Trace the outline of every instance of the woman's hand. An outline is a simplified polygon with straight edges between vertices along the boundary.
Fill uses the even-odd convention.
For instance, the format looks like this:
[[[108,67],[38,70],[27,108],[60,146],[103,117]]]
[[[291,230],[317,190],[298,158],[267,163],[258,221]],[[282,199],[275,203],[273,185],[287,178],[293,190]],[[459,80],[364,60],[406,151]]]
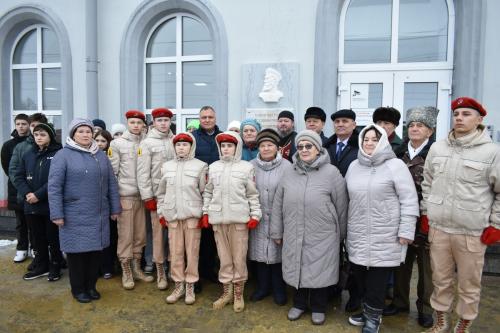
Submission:
[[[64,219],[54,219],[56,220],[51,221],[55,224],[60,227],[64,225]]]
[[[36,198],[35,194],[30,192],[31,193],[26,194],[26,201],[30,204],[34,204],[38,202],[39,201],[37,197]]]
[[[399,237],[399,243],[402,245],[408,245],[413,243],[413,240],[408,239],[401,237]]]
[[[111,220],[116,221],[117,221],[119,214],[112,214],[110,217]]]
[[[274,239],[275,244],[280,245],[282,244],[282,239]]]

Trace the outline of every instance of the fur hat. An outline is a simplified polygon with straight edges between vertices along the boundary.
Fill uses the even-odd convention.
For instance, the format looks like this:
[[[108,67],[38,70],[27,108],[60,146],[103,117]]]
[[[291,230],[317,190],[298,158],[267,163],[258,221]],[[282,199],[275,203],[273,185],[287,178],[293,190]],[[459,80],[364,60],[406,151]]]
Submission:
[[[326,120],[326,114],[323,109],[319,107],[313,106],[314,107],[309,107],[306,111],[305,115],[304,116],[304,120],[306,120],[309,118],[315,118],[319,119],[323,122],[327,121]]]
[[[74,118],[71,122],[69,126],[70,130],[69,131],[69,136],[72,140],[75,132],[78,127],[84,126],[88,126],[91,130],[92,132],[94,131],[94,127],[92,122],[88,119],[80,118]]]
[[[380,107],[375,110],[372,117],[373,117],[373,122],[376,123],[379,121],[386,121],[392,123],[397,127],[399,123],[401,116],[400,112],[396,109],[392,107],[386,106],[388,107]]]
[[[270,128],[268,128],[261,130],[258,134],[256,139],[257,147],[261,143],[266,141],[270,141],[271,142],[277,146],[279,146],[280,138],[278,133],[274,130]]]
[[[315,131],[309,130],[304,130],[297,134],[297,135],[295,139],[295,145],[297,146],[300,141],[307,141],[311,143],[316,147],[318,151],[321,151],[322,145],[322,141],[320,136]]]
[[[437,108],[430,106],[418,106],[407,110],[407,117],[406,122],[409,127],[411,122],[420,122],[427,126],[427,127],[432,129],[436,127],[437,118],[439,111]]]

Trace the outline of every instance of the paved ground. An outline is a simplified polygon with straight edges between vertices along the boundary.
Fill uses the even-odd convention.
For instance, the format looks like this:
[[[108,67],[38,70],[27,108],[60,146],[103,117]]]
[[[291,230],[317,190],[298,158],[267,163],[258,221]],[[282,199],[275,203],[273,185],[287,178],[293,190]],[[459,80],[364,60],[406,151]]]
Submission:
[[[218,297],[219,287],[213,284],[206,285],[201,295],[197,295],[196,305],[188,306],[183,304],[167,305],[164,300],[173,288],[165,292],[157,291],[154,284],[137,283],[135,290],[127,292],[121,288],[119,276],[109,280],[99,279],[98,289],[102,294],[102,299],[88,304],[80,304],[71,298],[67,270],[60,281],[51,283],[42,278],[31,281],[21,280],[28,262],[14,265],[11,260],[14,252],[13,245],[0,248],[0,278],[2,282],[0,286],[0,332],[69,332],[73,333],[110,332],[291,332],[359,332],[360,330],[347,324],[347,315],[341,310],[345,301],[330,304],[325,326],[312,326],[309,313],[296,322],[290,322],[285,318],[290,305],[278,307],[269,299],[256,303],[248,303],[244,313],[235,314],[230,306],[220,311],[212,310],[211,303]],[[485,277],[479,319],[474,323],[473,332],[500,332],[500,301],[497,297],[500,283],[500,277]],[[413,304],[410,314],[384,319],[381,332],[421,332],[416,322],[416,310]],[[253,288],[250,284],[245,293],[247,299]]]

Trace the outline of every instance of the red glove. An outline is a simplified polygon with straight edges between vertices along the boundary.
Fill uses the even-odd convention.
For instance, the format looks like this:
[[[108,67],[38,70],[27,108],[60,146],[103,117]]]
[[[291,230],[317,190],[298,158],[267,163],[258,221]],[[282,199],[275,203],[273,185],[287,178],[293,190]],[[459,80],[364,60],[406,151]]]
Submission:
[[[200,218],[198,225],[198,228],[209,228],[209,221],[208,216],[209,215],[205,214]]]
[[[424,234],[428,234],[429,230],[429,221],[427,215],[422,215],[420,219],[420,231]]]
[[[155,199],[147,199],[149,200],[145,200],[144,205],[147,210],[152,211],[156,211],[157,209],[157,203]]]
[[[164,228],[167,228],[168,226],[168,222],[164,217],[160,217],[159,222]]]
[[[253,229],[257,227],[259,223],[259,221],[255,219],[251,218],[250,219],[247,223],[247,228],[249,229]]]
[[[489,226],[483,230],[483,232],[481,236],[481,240],[484,244],[489,245],[494,244],[492,243],[500,242],[500,230],[495,228],[496,227]]]

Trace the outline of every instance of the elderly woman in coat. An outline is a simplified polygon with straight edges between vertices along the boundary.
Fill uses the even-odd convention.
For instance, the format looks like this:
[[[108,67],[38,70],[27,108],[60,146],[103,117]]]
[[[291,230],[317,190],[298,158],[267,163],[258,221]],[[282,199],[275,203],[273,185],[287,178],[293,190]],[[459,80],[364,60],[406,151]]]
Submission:
[[[279,305],[283,305],[287,303],[286,290],[286,286],[283,280],[281,262],[281,245],[275,243],[270,237],[270,225],[272,206],[277,187],[281,180],[283,173],[291,168],[291,164],[288,160],[284,159],[278,151],[279,142],[280,138],[278,133],[272,129],[264,129],[257,136],[257,144],[259,152],[256,158],[251,161],[255,169],[256,182],[257,188],[260,194],[260,202],[262,213],[262,217],[258,226],[254,229],[250,231],[248,258],[256,262],[257,289],[251,296],[251,301],[258,301],[273,293],[274,302]]]
[[[416,219],[419,215],[418,197],[412,177],[404,162],[396,158],[388,141],[386,131],[377,125],[369,125],[363,129],[359,136],[359,146],[358,159],[351,164],[345,177],[350,198],[347,237],[347,248],[355,279],[364,302],[363,312],[349,317],[349,322],[356,326],[363,326],[363,333],[378,332],[381,317],[384,306],[386,283],[392,271],[404,261],[408,244],[412,242],[414,236]]]
[[[271,238],[282,244],[282,269],[285,282],[296,289],[293,306],[288,313],[288,320],[298,320],[307,308],[309,299],[313,324],[320,325],[324,323],[327,299],[327,287],[338,283],[338,274],[340,241],[345,237],[346,231],[348,199],[345,182],[337,168],[330,164],[330,157],[322,145],[321,137],[314,131],[304,130],[295,137],[297,151],[293,157],[293,168],[285,172],[276,191],[272,210],[271,225]]]
[[[117,183],[109,160],[93,139],[93,125],[91,121],[86,119],[76,118],[71,122],[69,132],[65,147],[57,153],[53,159],[50,170],[48,184],[48,190],[50,210],[50,218],[59,228],[61,250],[67,254],[71,290],[74,297],[78,302],[85,303],[99,299],[100,295],[96,288],[102,250],[110,245],[109,218],[116,220],[121,211]]]
[[[240,125],[240,132],[243,142],[242,156],[242,160],[249,161],[255,158],[259,152],[256,141],[257,136],[261,129],[261,125],[257,120],[252,118],[249,118],[242,121]]]

